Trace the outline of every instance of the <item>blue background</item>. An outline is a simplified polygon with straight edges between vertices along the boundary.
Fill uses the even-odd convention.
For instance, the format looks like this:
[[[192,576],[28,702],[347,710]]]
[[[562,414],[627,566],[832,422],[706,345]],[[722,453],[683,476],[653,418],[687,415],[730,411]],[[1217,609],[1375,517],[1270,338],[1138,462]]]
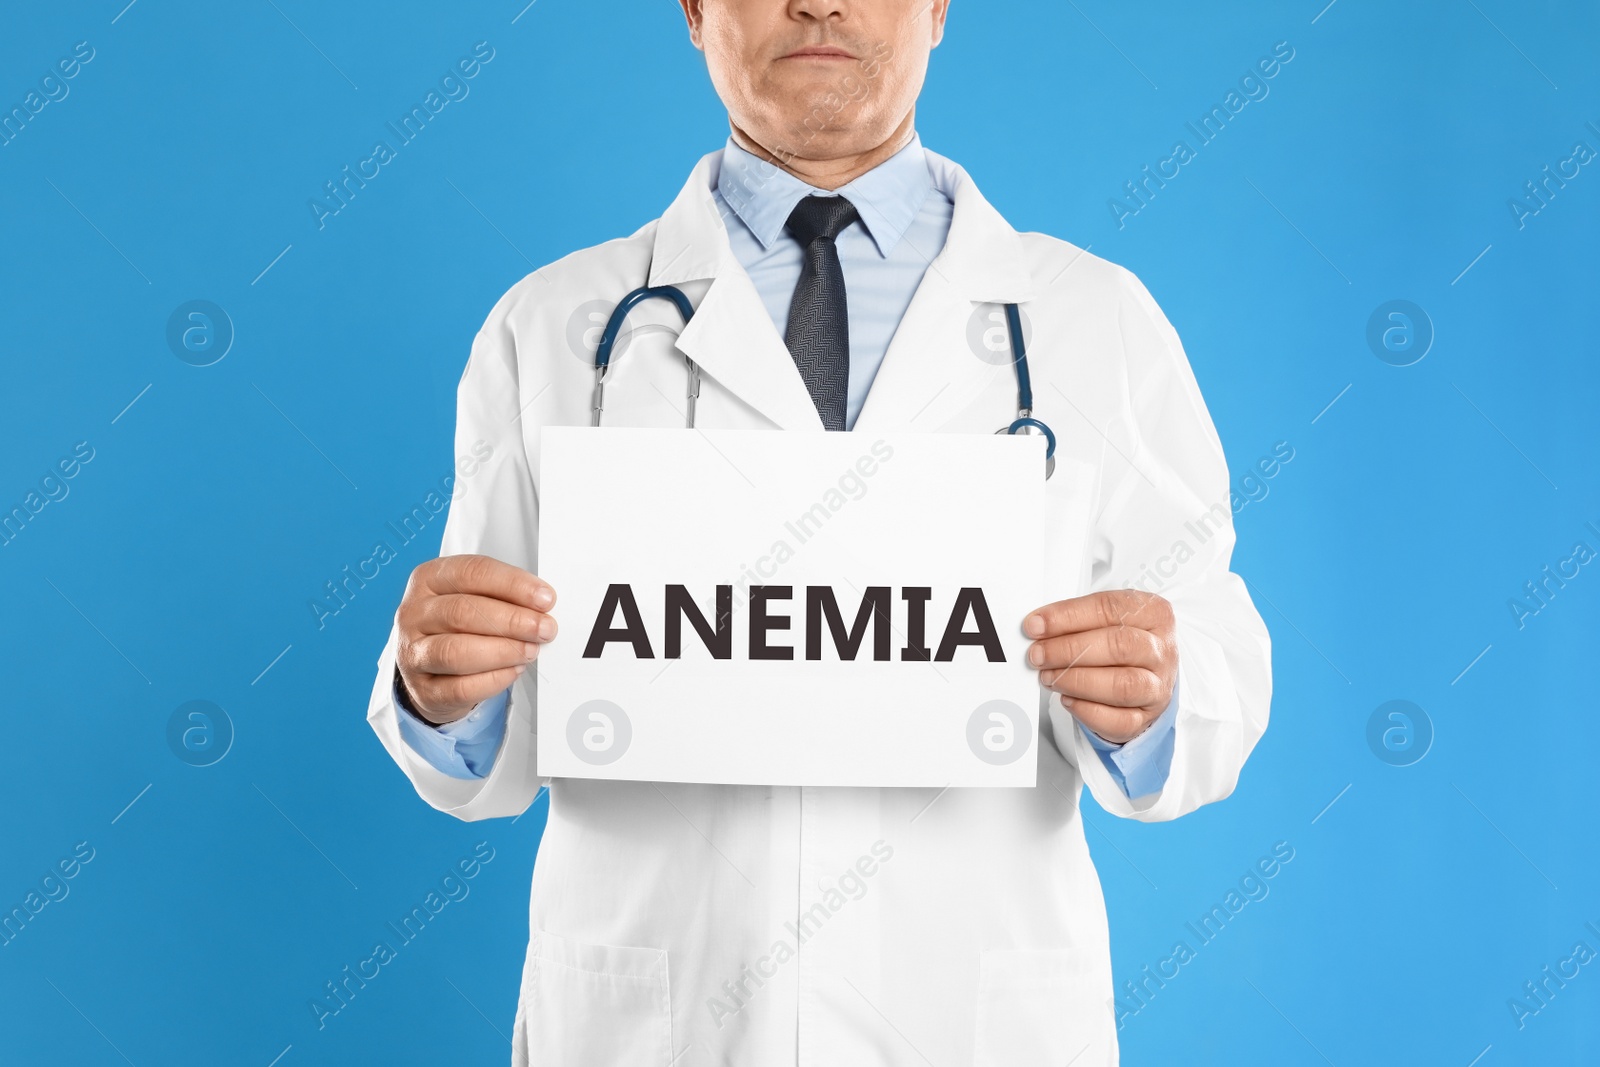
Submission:
[[[0,790],[0,909],[10,910],[83,840],[95,856],[0,953],[0,1058],[9,1063],[505,1063],[526,931],[526,894],[545,802],[513,821],[466,825],[423,806],[363,721],[373,667],[409,570],[438,548],[435,526],[319,630],[308,602],[450,473],[454,391],[472,337],[496,297],[534,266],[634,229],[663,210],[700,154],[721,145],[726,120],[667,0],[321,4],[303,0],[13,4],[0,34],[0,103],[7,112],[83,39],[95,56],[0,154],[0,297],[5,393],[0,510],[15,508],[80,440],[95,456],[0,552],[8,741]],[[1119,984],[1156,962],[1279,841],[1295,859],[1122,1028],[1126,1062],[1542,1064],[1600,1063],[1600,962],[1588,965],[1520,1028],[1506,1002],[1600,928],[1594,692],[1600,565],[1587,565],[1521,626],[1507,602],[1583,543],[1600,551],[1600,481],[1594,444],[1600,163],[1589,163],[1520,228],[1507,202],[1582,141],[1600,152],[1600,8],[1577,2],[1137,4],[956,2],[918,113],[925,144],[963,163],[1013,225],[1067,237],[1143,278],[1183,337],[1243,494],[1236,559],[1275,638],[1273,721],[1232,799],[1167,826],[1120,823],[1089,805],[1090,842],[1107,888]],[[482,840],[496,851],[470,888],[320,1032],[307,1005]],[[320,231],[307,204],[481,40],[496,50],[469,88]],[[1295,56],[1196,158],[1120,227],[1107,201],[1159,159],[1280,40]],[[220,304],[237,334],[225,359],[203,369],[177,359],[165,339],[169,315],[193,298]],[[1368,346],[1368,318],[1394,298],[1419,304],[1436,336],[1422,361],[1394,367]],[[168,720],[191,699],[221,706],[234,735],[224,759],[196,768],[168,744]],[[1389,700],[1415,702],[1411,749],[1368,744],[1368,719]],[[1279,441],[1295,452],[1270,480],[1243,481]]]

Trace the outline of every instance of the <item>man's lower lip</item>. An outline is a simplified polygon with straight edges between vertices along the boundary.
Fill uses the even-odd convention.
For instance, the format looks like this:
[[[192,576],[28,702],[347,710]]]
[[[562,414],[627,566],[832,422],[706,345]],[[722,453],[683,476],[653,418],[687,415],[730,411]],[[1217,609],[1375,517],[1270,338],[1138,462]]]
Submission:
[[[786,59],[805,60],[820,60],[849,61],[854,58],[848,55],[813,53],[799,53],[782,57]]]

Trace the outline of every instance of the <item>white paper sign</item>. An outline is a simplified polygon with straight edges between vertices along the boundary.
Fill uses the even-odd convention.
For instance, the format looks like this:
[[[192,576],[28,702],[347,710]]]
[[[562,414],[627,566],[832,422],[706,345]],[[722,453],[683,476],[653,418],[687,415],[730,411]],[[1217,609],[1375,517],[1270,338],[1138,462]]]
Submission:
[[[549,427],[542,431],[538,573],[556,589],[560,634],[536,660],[539,775],[730,784],[845,786],[1033,786],[1040,690],[1027,660],[1021,618],[1042,603],[1044,440],[1036,436]]]

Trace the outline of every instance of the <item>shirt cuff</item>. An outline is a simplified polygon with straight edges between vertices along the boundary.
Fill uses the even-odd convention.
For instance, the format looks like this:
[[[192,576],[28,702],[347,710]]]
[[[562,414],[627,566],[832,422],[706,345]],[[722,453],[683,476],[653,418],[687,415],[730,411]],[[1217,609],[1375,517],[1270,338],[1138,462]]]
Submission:
[[[508,706],[509,690],[483,701],[464,717],[454,722],[436,726],[415,715],[402,700],[397,679],[394,695],[400,732],[407,744],[434,768],[451,777],[462,779],[484,778],[490,773],[503,738]]]
[[[1160,791],[1169,776],[1175,740],[1175,723],[1180,697],[1182,675],[1180,668],[1171,699],[1167,707],[1145,731],[1126,743],[1118,744],[1107,741],[1079,723],[1079,727],[1116,783],[1131,800]]]

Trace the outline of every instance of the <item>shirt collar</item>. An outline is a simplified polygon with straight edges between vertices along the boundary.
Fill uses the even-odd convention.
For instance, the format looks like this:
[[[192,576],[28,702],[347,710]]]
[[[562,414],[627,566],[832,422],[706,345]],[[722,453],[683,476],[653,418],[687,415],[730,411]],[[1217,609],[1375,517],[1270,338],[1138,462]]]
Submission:
[[[888,256],[916,217],[934,184],[920,138],[914,134],[911,142],[893,156],[834,192],[850,199],[881,256]],[[827,190],[819,189],[736,145],[731,138],[723,148],[716,189],[721,198],[766,250],[784,233],[786,221],[796,204],[808,194],[833,195]]]

